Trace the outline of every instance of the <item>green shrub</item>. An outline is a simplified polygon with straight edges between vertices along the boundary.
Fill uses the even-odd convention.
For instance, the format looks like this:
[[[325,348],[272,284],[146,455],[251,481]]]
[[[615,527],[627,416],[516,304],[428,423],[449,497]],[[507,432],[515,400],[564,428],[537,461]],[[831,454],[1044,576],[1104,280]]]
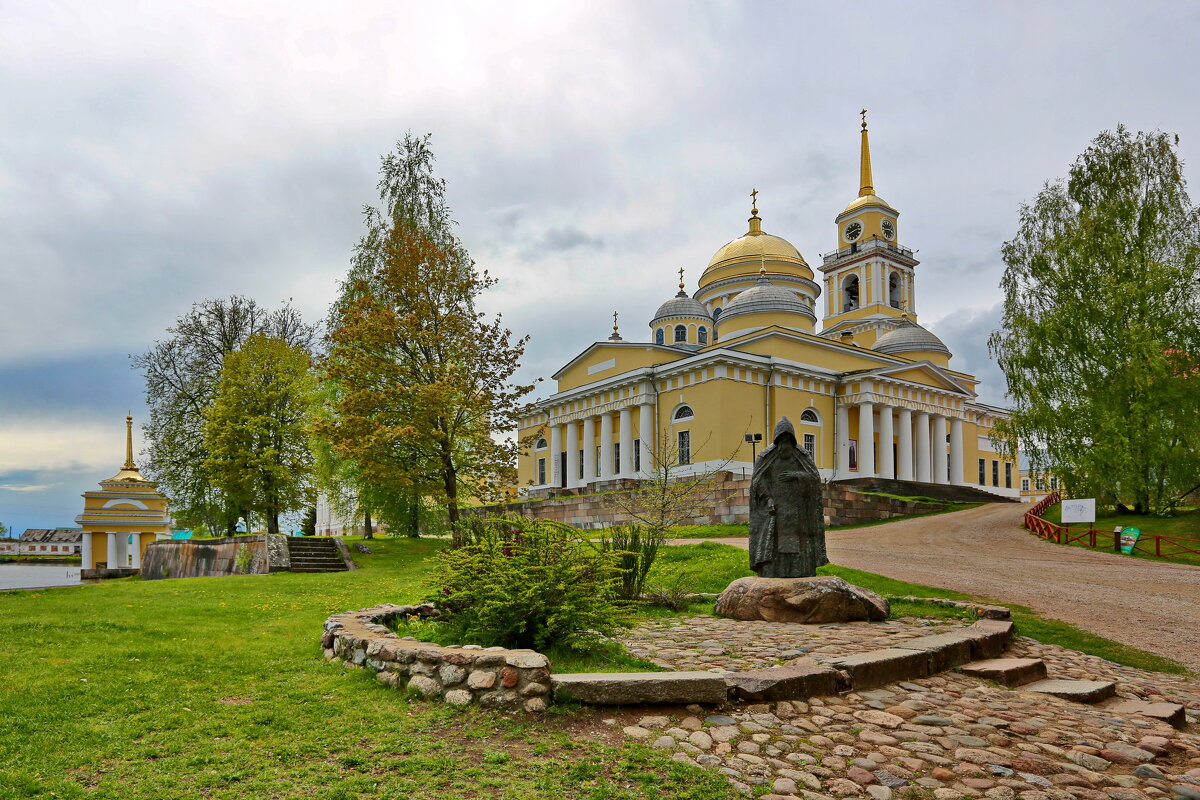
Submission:
[[[621,574],[621,582],[619,595],[623,601],[637,601],[642,595],[647,575],[665,539],[664,533],[635,524],[612,526],[600,540],[601,549],[617,556]]]
[[[459,642],[493,646],[544,649],[556,645],[582,651],[630,624],[628,613],[615,602],[622,577],[616,555],[579,538],[575,529],[554,522],[516,517],[499,517],[473,521],[464,529],[461,546],[438,552],[427,584],[428,598],[446,612],[445,624]]]

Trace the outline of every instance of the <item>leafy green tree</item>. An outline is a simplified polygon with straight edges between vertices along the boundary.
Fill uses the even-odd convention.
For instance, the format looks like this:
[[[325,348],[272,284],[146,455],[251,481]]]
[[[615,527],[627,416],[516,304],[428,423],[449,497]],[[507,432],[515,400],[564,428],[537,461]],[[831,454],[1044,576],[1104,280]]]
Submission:
[[[990,346],[1006,375],[1013,416],[996,427],[1011,452],[1021,442],[1036,473],[1055,473],[1075,496],[1095,495],[1139,513],[1164,512],[1196,483],[1200,468],[1200,302],[1200,215],[1190,201],[1177,149],[1178,139],[1161,132],[1133,134],[1122,125],[1114,132],[1102,132],[1073,164],[1066,180],[1047,184],[1032,203],[1021,207],[1018,234],[1003,246],[1005,296],[1002,329],[991,335]]]
[[[517,442],[494,438],[492,432],[516,430],[523,397],[533,388],[511,383],[527,339],[515,340],[498,318],[488,320],[474,308],[479,295],[496,282],[478,271],[456,235],[445,199],[445,182],[435,177],[429,138],[409,135],[383,160],[379,187],[382,209],[366,209],[366,232],[356,247],[351,270],[330,313],[325,376],[336,385],[330,418],[318,422],[317,428],[340,457],[352,462],[359,484],[394,496],[429,498],[446,507],[452,524],[457,522],[461,497],[493,497],[498,487],[512,482]]]
[[[214,401],[226,355],[238,349],[254,333],[263,333],[310,351],[318,340],[316,327],[303,321],[298,312],[288,305],[270,311],[248,297],[232,296],[226,299],[207,299],[197,303],[168,329],[168,338],[157,342],[145,353],[131,357],[134,366],[144,372],[150,417],[144,428],[148,451],[139,463],[171,499],[172,515],[184,527],[203,526],[212,531],[234,532],[241,510],[219,490],[205,468],[210,452],[203,433],[205,414]]]
[[[253,512],[264,516],[268,533],[279,533],[279,515],[304,508],[309,504],[312,462],[309,433],[316,396],[316,382],[309,354],[302,348],[257,332],[238,350],[227,355],[214,402],[205,413],[204,436],[211,451],[204,468],[229,501],[246,516]]]

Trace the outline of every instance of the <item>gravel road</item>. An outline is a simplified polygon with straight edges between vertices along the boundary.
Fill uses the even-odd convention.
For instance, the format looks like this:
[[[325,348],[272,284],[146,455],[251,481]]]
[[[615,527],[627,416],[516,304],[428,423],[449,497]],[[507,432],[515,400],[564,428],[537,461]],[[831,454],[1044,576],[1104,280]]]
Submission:
[[[827,533],[827,551],[832,562],[906,581],[977,594],[1028,607],[1123,643],[1174,659],[1200,671],[1200,567],[1142,560],[1078,547],[1066,547],[1039,540],[1019,526],[1027,504],[990,504],[950,514],[902,520],[882,525]],[[746,548],[747,539],[711,539]]]

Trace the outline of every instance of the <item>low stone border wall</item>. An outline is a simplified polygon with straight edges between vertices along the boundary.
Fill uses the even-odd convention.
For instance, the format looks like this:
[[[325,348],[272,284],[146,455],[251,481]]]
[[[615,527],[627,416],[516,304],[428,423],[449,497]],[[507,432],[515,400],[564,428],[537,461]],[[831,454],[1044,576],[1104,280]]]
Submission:
[[[967,601],[959,601],[941,598],[925,598],[913,596],[904,596],[895,599],[907,601],[915,601],[951,607],[974,612],[982,619],[1005,620],[1011,619],[1011,612],[1009,608],[1002,606],[980,604]]]
[[[178,540],[164,540],[153,542],[147,548],[142,559],[141,576],[148,580],[252,574],[263,574],[288,570],[291,565],[286,536],[277,534],[256,534],[212,539]]]
[[[431,604],[411,606],[385,605],[331,616],[326,622],[322,642],[325,657],[332,661],[341,661],[347,668],[374,669],[378,681],[393,688],[403,688],[427,698],[440,698],[455,706],[465,706],[476,703],[483,707],[540,712],[547,708],[550,689],[550,664],[546,656],[531,650],[510,650],[497,647],[485,648],[475,645],[448,647],[399,636],[384,625],[395,618],[434,618],[440,614]]]
[[[441,614],[430,604],[407,606],[388,604],[328,617],[321,641],[325,657],[349,668],[373,669],[379,682],[394,688],[405,688],[426,698],[440,698],[456,706],[478,705],[507,710],[544,711],[552,699],[600,705],[621,705],[662,703],[722,705],[732,699],[751,702],[802,699],[812,696],[874,688],[889,683],[925,677],[977,660],[997,657],[1011,645],[1014,629],[1012,621],[984,619],[958,631],[910,639],[893,647],[810,663],[738,672],[582,673],[551,675],[549,659],[534,651],[470,645],[447,647],[398,636],[383,624],[400,617],[435,618]]]

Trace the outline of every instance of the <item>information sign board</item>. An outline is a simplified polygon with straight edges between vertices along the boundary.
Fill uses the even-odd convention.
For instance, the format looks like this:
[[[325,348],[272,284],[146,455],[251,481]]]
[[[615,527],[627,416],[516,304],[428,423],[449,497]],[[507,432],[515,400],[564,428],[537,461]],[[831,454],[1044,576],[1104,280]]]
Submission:
[[[1063,524],[1074,523],[1093,523],[1095,519],[1095,498],[1090,499],[1078,499],[1062,500],[1061,505],[1061,520]]]
[[[1122,554],[1131,554],[1135,547],[1141,532],[1139,528],[1133,527],[1126,527],[1119,533],[1121,550]]]

